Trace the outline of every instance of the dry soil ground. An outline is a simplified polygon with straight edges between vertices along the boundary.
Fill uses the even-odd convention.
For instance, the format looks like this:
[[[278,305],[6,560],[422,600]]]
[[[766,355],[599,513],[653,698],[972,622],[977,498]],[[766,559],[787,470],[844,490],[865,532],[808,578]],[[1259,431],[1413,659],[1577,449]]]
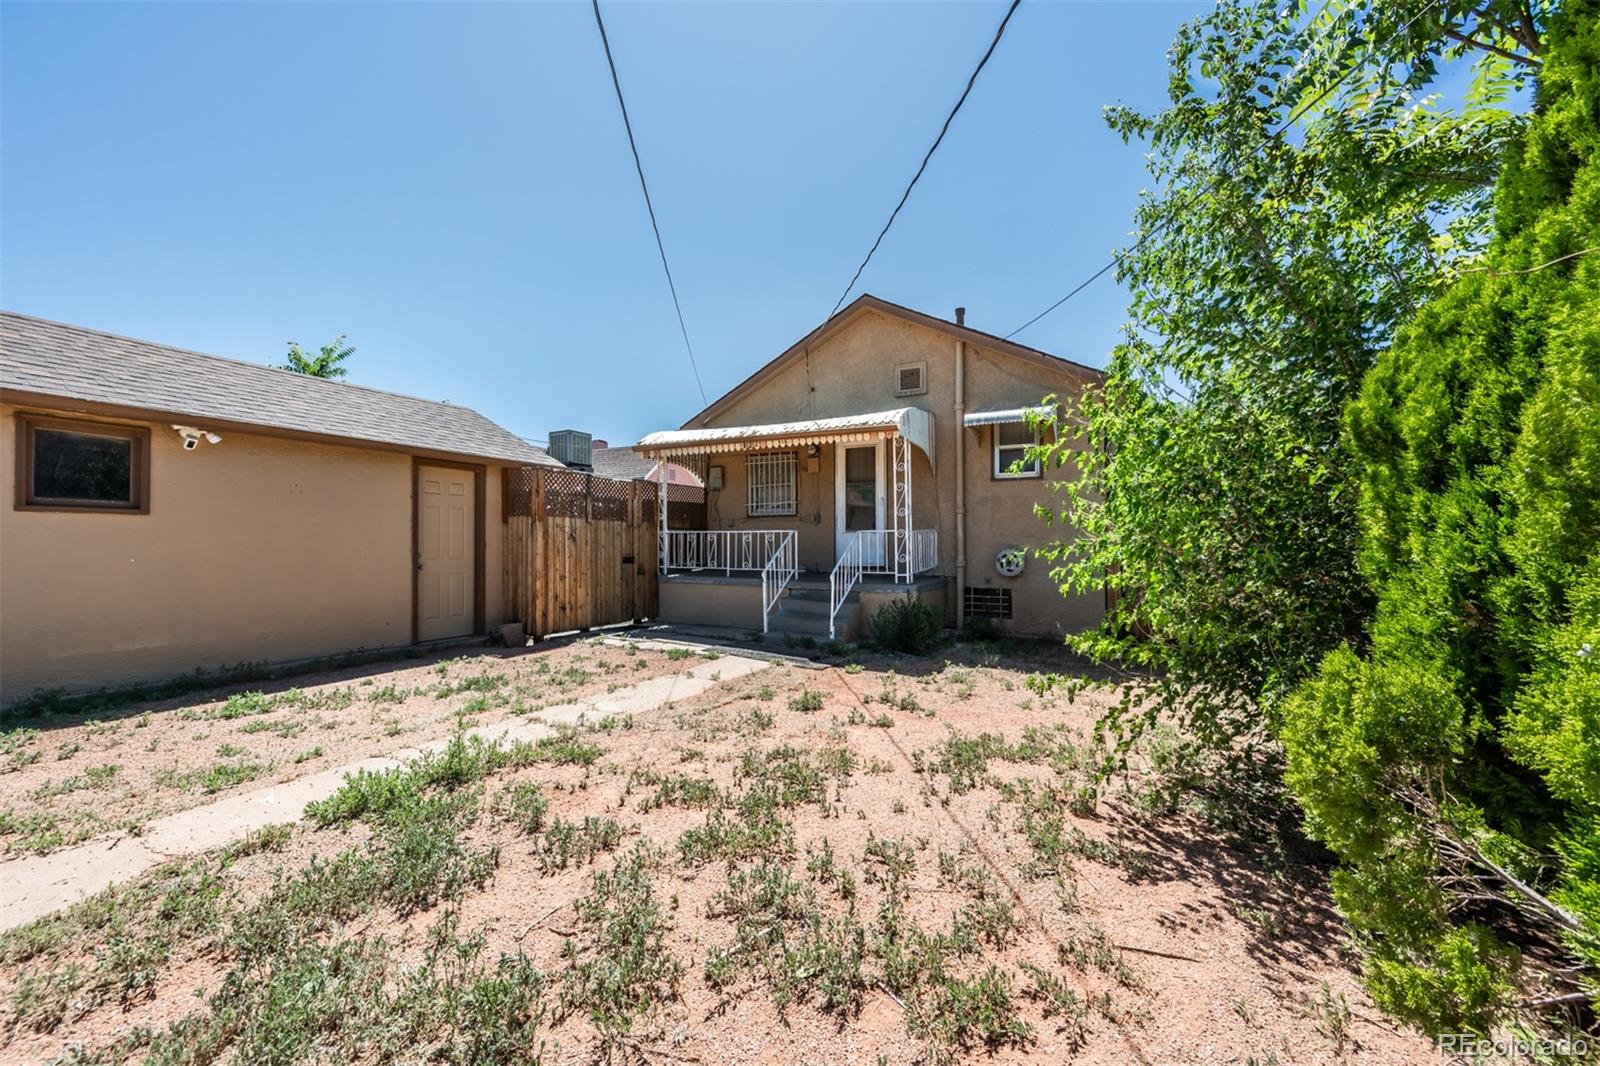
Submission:
[[[406,665],[376,664],[269,685],[241,685],[195,697],[126,705],[100,715],[57,716],[0,732],[0,856],[42,854],[106,833],[134,831],[153,818],[207,802],[244,787],[258,787],[417,744],[467,724],[484,723],[604,692],[681,669],[682,663],[659,651],[633,651],[592,640],[550,647],[435,656]]]
[[[935,659],[869,657],[819,670],[778,664],[658,712],[586,723],[534,745],[495,750],[463,743],[404,772],[358,780],[303,819],[221,852],[170,867],[0,939],[0,1059],[80,1061],[496,1061],[696,1063],[1117,1062],[1408,1062],[1435,1059],[1426,1041],[1385,1021],[1358,988],[1318,871],[1265,839],[1249,843],[1184,807],[1172,811],[1138,774],[1107,789],[1091,787],[1088,726],[1111,695],[1092,690],[1074,700],[1028,689],[1030,674],[1072,664],[957,649]],[[491,670],[544,677],[576,665],[595,683],[649,674],[652,654],[581,646],[494,663],[370,676],[371,688],[452,685]],[[122,720],[122,744],[209,731],[197,751],[274,733],[237,730],[280,713],[232,719],[187,714],[211,703]],[[426,693],[432,726],[453,727],[458,698]],[[284,744],[345,743],[310,727]],[[394,705],[364,700],[356,720],[383,719]],[[5,785],[25,818],[35,791]],[[30,740],[53,759],[56,736]],[[295,711],[311,723],[333,711]]]

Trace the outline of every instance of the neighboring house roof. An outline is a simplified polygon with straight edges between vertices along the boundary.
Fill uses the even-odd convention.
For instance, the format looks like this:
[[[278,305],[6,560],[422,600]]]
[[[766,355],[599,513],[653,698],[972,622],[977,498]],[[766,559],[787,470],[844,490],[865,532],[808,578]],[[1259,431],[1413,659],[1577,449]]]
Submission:
[[[597,475],[619,479],[639,479],[656,480],[658,461],[644,456],[627,446],[596,448],[592,450],[592,472]],[[700,479],[686,467],[669,461],[667,468],[669,483],[700,486]]]
[[[688,429],[713,416],[732,401],[743,396],[825,339],[858,314],[873,310],[942,332],[985,349],[1003,354],[1074,377],[1085,383],[1097,383],[1104,380],[1104,371],[1032,348],[1001,337],[920,312],[869,294],[863,294],[683,424],[683,428]]]
[[[0,390],[9,402],[70,401],[113,413],[131,410],[166,419],[192,421],[202,429],[257,428],[300,437],[341,439],[398,450],[543,465],[560,465],[545,452],[470,409],[124,337],[11,312],[0,312]]]
[[[627,447],[592,448],[591,463],[593,473],[607,477],[625,479],[647,478],[657,463]]]
[[[786,447],[800,444],[844,441],[875,435],[880,437],[884,431],[895,431],[922,450],[932,463],[934,457],[933,416],[920,408],[906,407],[881,412],[746,426],[695,428],[654,432],[642,438],[635,448],[645,454],[663,456],[745,450],[752,444],[770,448]]]

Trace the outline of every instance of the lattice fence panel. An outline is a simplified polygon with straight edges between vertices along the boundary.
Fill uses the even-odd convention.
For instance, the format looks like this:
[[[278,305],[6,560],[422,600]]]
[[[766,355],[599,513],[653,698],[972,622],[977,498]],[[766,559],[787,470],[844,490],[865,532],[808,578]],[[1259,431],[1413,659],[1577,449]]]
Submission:
[[[658,488],[652,483],[611,479],[563,468],[532,467],[508,471],[504,483],[505,517],[505,598],[508,618],[521,622],[534,636],[651,618],[656,614],[659,591],[656,577]]]

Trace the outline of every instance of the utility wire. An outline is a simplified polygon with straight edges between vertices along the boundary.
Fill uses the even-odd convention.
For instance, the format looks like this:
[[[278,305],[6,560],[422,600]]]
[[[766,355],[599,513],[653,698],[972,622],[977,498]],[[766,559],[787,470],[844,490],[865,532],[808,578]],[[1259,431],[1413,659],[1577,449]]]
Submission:
[[[979,75],[991,57],[1000,41],[1012,16],[1022,0],[1012,0],[987,49],[969,78],[962,93],[945,120],[938,135],[923,158],[919,167],[863,260],[828,316],[830,320],[843,304],[888,232],[948,131],[952,122],[968,97]]]
[[[1062,297],[1023,324],[1003,336],[1008,340],[1027,329],[1056,310],[1135,252],[1150,240],[1164,232],[1176,214],[1170,213],[1157,226],[1146,232],[1129,248],[1114,255],[1112,259],[1070,290]],[[1302,117],[1329,96],[1355,68],[1353,66],[1344,71],[1310,101],[1290,114],[1279,127],[1267,137],[1268,142],[1279,139]],[[1431,4],[1424,4],[1397,32],[1397,36],[1408,28],[1430,9]],[[1205,194],[1214,193],[1226,178],[1227,174],[1219,174]]]
[[[599,0],[592,0],[593,13],[598,27],[620,110],[622,116],[661,261],[674,305],[696,384],[704,404],[709,404],[686,327],[681,306],[665,251],[663,242],[622,91],[618,74],[601,14]]]

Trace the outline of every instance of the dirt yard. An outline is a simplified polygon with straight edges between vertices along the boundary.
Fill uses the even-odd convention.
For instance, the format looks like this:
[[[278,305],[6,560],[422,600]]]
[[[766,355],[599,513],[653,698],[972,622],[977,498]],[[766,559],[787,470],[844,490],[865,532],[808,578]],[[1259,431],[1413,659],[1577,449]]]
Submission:
[[[152,818],[205,803],[236,790],[276,783],[450,734],[452,730],[602,693],[681,669],[684,663],[665,654],[585,641],[531,650],[500,650],[417,660],[414,665],[375,664],[267,685],[240,685],[194,698],[128,705],[101,716],[50,718],[0,732],[0,856],[43,854],[105,833],[135,833]]]
[[[111,1062],[417,1061],[677,1064],[987,1062],[1290,1063],[1435,1061],[1427,1042],[1384,1021],[1358,987],[1318,872],[1266,841],[1246,845],[1188,807],[1176,810],[1139,775],[1097,791],[1087,730],[1109,693],[1064,697],[1029,690],[1033,671],[1072,669],[1064,659],[1012,659],[959,647],[933,659],[863,657],[819,670],[780,663],[654,713],[586,722],[534,744],[500,747],[462,742],[405,770],[355,779],[297,824],[269,829],[224,852],[173,865],[0,939],[0,1060]],[[672,665],[662,654],[580,645],[554,653],[410,668],[315,690],[430,690],[391,704],[363,697],[340,713],[371,728],[358,739],[315,725],[334,712],[324,705],[227,719],[217,703],[140,711],[110,735],[87,724],[26,742],[52,760],[57,745],[121,738],[122,748],[85,750],[79,776],[152,738],[221,761],[220,744],[274,743],[243,756],[288,773],[296,747],[323,745],[325,764],[372,750],[394,718],[419,731],[454,728],[457,717],[515,713],[519,701],[569,699],[582,685],[515,696],[523,682],[576,667],[602,687]],[[19,817],[36,808],[41,781],[61,779],[63,769],[29,764],[0,780]],[[155,784],[157,770],[140,763],[113,782],[147,805],[201,800]],[[471,689],[440,699],[436,690],[498,673],[505,702],[468,711]],[[285,736],[240,727],[269,719],[306,726]],[[119,804],[93,800],[107,822]]]

